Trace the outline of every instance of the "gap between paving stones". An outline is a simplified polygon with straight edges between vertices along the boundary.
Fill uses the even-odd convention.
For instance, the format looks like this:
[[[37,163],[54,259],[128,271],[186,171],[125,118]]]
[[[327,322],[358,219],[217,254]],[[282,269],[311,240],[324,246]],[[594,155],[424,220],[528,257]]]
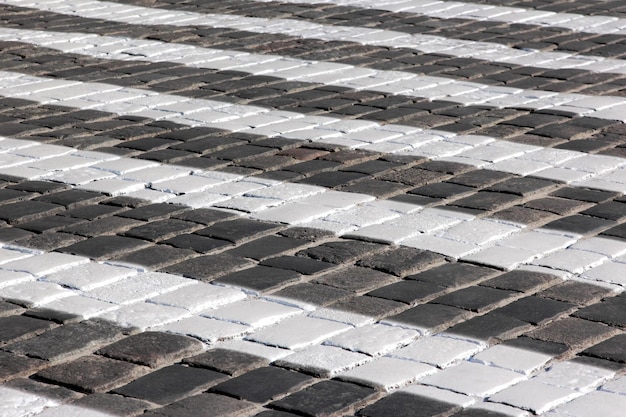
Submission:
[[[497,43],[455,40],[440,36],[409,34],[401,32],[378,29],[308,23],[300,20],[256,18],[238,16],[234,21],[229,15],[211,14],[203,14],[173,10],[166,13],[155,13],[155,9],[137,6],[128,6],[128,11],[122,16],[115,16],[109,21],[145,25],[166,23],[178,27],[205,26],[269,34],[280,34],[305,39],[313,38],[326,41],[354,42],[360,44],[427,53],[436,53],[440,58],[442,53],[451,57],[470,58],[479,61],[525,66],[533,62],[537,68],[552,69],[578,69],[603,73],[626,74],[626,64],[621,60],[598,56],[513,48]],[[67,10],[69,5],[52,2],[48,4],[38,2],[36,8],[67,15],[92,18],[101,14],[90,11],[80,12],[80,2],[72,9]],[[119,4],[103,2],[103,6]],[[137,12],[136,16],[127,16]]]

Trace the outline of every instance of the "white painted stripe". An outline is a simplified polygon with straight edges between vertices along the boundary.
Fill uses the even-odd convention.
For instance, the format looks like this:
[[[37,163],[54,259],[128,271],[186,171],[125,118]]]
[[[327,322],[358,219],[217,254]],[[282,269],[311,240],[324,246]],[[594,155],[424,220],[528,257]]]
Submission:
[[[523,106],[528,108],[562,110],[590,117],[626,121],[626,99],[614,96],[596,96],[535,90],[527,90],[455,80],[443,77],[421,76],[399,71],[375,70],[328,62],[302,60],[274,55],[253,54],[235,51],[201,48],[188,45],[79,33],[64,33],[14,29],[2,29],[0,33],[0,39],[13,40],[43,46],[64,52],[96,57],[102,59],[112,59],[125,61],[174,62],[192,67],[222,70],[236,70],[255,75],[266,75],[291,80],[339,86],[359,90],[368,90],[414,97],[448,101],[466,105],[483,105],[501,108]]]
[[[626,74],[626,62],[622,60],[562,52],[538,51],[510,47],[496,43],[471,41],[452,39],[434,35],[412,34],[387,30],[345,26],[325,25],[302,20],[286,19],[257,18],[217,14],[203,14],[183,11],[167,10],[157,10],[139,6],[132,6],[115,3],[93,1],[73,0],[61,3],[54,0],[47,0],[27,3],[17,0],[2,0],[0,3],[20,5],[63,14],[88,18],[102,18],[101,9],[93,6],[110,7],[115,11],[106,15],[106,20],[138,25],[161,24],[183,27],[194,25],[245,30],[259,33],[280,34],[303,38],[313,38],[330,41],[349,41],[365,45],[371,45],[395,48],[406,48],[426,53],[434,53],[528,66],[551,69],[574,68],[597,72]],[[64,45],[71,52],[73,45]]]
[[[562,13],[517,7],[497,6],[486,4],[467,3],[455,1],[436,0],[295,0],[280,0],[284,3],[307,4],[333,4],[343,6],[416,14],[437,18],[458,18],[482,21],[489,21],[565,28],[577,32],[604,34],[626,34],[626,19],[612,16],[595,15],[591,16],[573,13]],[[258,0],[262,2],[269,2],[274,0]]]
[[[219,101],[195,99],[100,83],[88,83],[30,76],[6,71],[0,73],[0,96],[22,98],[46,104],[52,104],[81,109],[94,109],[121,115],[128,115],[167,120],[189,126],[206,126],[229,130],[346,146],[352,148],[457,161],[485,169],[493,169],[525,175],[531,174],[567,182],[573,185],[595,183],[603,189],[626,191],[626,184],[622,175],[626,160],[621,158],[519,144],[484,136],[460,135],[434,130],[422,130],[412,127],[392,124],[382,125],[371,121],[345,120],[330,117],[310,116],[292,112],[270,110],[262,107],[233,104]],[[27,160],[19,159],[9,161],[16,171]]]

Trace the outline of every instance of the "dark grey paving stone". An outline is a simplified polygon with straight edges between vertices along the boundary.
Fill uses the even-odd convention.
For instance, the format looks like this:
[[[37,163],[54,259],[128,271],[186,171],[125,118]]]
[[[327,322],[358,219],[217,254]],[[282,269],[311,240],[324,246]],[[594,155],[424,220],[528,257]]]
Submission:
[[[397,277],[372,269],[354,266],[349,266],[339,270],[329,272],[316,279],[315,282],[341,289],[353,292],[361,292],[384,286],[397,280]]]
[[[136,398],[152,402],[163,405],[171,403],[201,392],[227,378],[226,375],[207,369],[177,365],[172,365],[150,373],[123,386],[114,390],[113,392],[124,396]]]
[[[4,349],[11,352],[54,362],[69,357],[94,351],[103,345],[122,337],[124,330],[121,328],[103,321],[90,320],[78,323],[72,323],[55,328],[35,337],[5,346]]]
[[[212,417],[239,417],[248,416],[256,408],[256,404],[225,396],[211,393],[203,393],[182,400],[161,408],[147,412],[143,415],[147,417],[205,417],[209,415]],[[211,414],[206,414],[209,409]]]
[[[43,306],[39,307],[32,307],[25,312],[24,313],[25,316],[51,321],[61,324],[76,323],[82,321],[82,317],[69,313],[64,312],[59,310],[52,309]]]
[[[238,218],[238,214],[207,208],[200,208],[198,209],[190,210],[179,213],[173,214],[171,218],[197,223],[208,226],[217,222],[231,219]]]
[[[162,203],[156,203],[154,204],[150,204],[120,213],[119,216],[145,221],[153,221],[165,218],[188,210],[190,209],[184,206]]]
[[[585,350],[580,354],[587,356],[598,358],[621,363],[626,363],[626,349],[623,348],[626,346],[626,334],[620,334],[614,336],[591,347]]]
[[[423,186],[432,183],[436,183],[448,178],[449,174],[418,168],[420,167],[414,167],[412,168],[395,170],[391,172],[380,175],[377,179],[381,180],[400,183],[416,187]]]
[[[505,417],[508,415],[494,411],[481,409],[465,409],[457,413],[450,415],[452,417]]]
[[[27,236],[27,237],[15,240],[16,244],[23,247],[46,251],[50,252],[73,244],[85,240],[86,237],[60,232],[53,232],[51,233],[38,234]]]
[[[532,271],[518,270],[514,270],[502,274],[488,280],[480,283],[481,286],[490,287],[504,290],[515,291],[526,293],[531,292],[535,292],[561,282],[562,279],[554,275]]]
[[[119,217],[116,215],[93,220],[89,222],[70,226],[63,229],[64,232],[87,237],[94,237],[104,235],[110,235],[125,231],[131,228],[143,224],[140,221],[128,218]]]
[[[546,289],[537,294],[540,296],[578,305],[587,305],[596,302],[602,298],[614,295],[611,289],[591,284],[575,281],[565,281]]]
[[[416,249],[407,247],[397,247],[382,253],[367,256],[358,261],[357,265],[378,270],[402,277],[445,262],[445,258],[442,256],[429,251]]]
[[[565,187],[551,193],[550,195],[563,198],[588,202],[595,203],[602,203],[619,196],[619,193],[601,190],[589,189],[574,187]]]
[[[121,212],[128,209],[127,208],[112,205],[102,204],[92,205],[82,206],[70,209],[62,213],[62,215],[69,216],[81,219],[90,220],[94,220],[105,217],[113,215]]]
[[[357,241],[350,240],[346,241],[339,241],[326,243],[300,251],[295,255],[309,257],[320,261],[338,264],[353,262],[362,257],[374,252],[378,252],[383,250],[388,246],[379,244]]]
[[[378,319],[382,317],[397,313],[406,308],[406,304],[390,300],[373,297],[363,296],[354,297],[339,301],[330,305],[329,307],[343,311],[345,311],[360,314]]]
[[[296,256],[281,256],[267,259],[261,262],[259,265],[295,271],[305,275],[311,275],[336,267],[336,265],[330,263],[312,259]]]
[[[0,241],[5,242],[11,242],[16,241],[22,239],[26,239],[35,235],[35,233],[24,230],[18,228],[10,227],[2,227],[0,230]]]
[[[27,180],[28,181],[23,181],[18,184],[8,186],[7,188],[12,189],[43,194],[58,192],[71,188],[65,184],[47,181]]]
[[[201,227],[196,223],[174,219],[167,219],[163,220],[150,222],[130,229],[124,233],[125,236],[130,237],[137,238],[154,242],[170,238],[180,234],[190,232]]]
[[[389,416],[400,417],[414,417],[418,411],[420,416],[439,416],[450,415],[461,408],[460,406],[425,397],[402,392],[397,392],[391,394],[364,408],[358,411],[357,415],[364,417],[385,417]]]
[[[596,234],[615,225],[614,221],[583,215],[574,215],[558,219],[546,224],[544,227],[548,229],[552,229],[584,235]]]
[[[144,248],[150,245],[148,242],[138,239],[119,236],[99,236],[84,240],[58,250],[61,252],[88,257],[97,260],[103,260],[113,258],[113,257]]]
[[[295,417],[298,415],[290,413],[276,410],[266,410],[254,415],[256,417]]]
[[[347,185],[353,181],[366,177],[366,175],[361,173],[349,172],[334,171],[332,172],[321,172],[308,177],[305,177],[297,182],[314,185],[330,188],[333,188]]]
[[[532,326],[526,322],[511,317],[498,314],[495,312],[490,312],[484,315],[475,317],[456,325],[447,330],[449,333],[467,337],[474,339],[488,342],[505,340],[516,336],[529,329]]]
[[[238,244],[271,232],[275,232],[283,227],[277,224],[256,221],[254,220],[238,218],[240,219],[229,220],[216,223],[206,228],[195,232],[200,235],[224,240]]]
[[[31,375],[40,369],[50,365],[48,362],[41,360],[18,355],[7,352],[0,351],[0,383],[9,380],[24,377]]]
[[[484,189],[486,191],[491,191],[512,194],[525,197],[539,192],[543,192],[557,186],[557,183],[547,180],[535,178],[523,177],[515,177],[502,181]]]
[[[195,234],[181,234],[174,237],[161,241],[161,243],[173,246],[180,249],[187,249],[202,253],[208,253],[217,249],[223,248],[227,246],[232,246],[232,243],[221,239],[216,239]],[[239,254],[231,252],[232,255],[240,256]]]
[[[621,202],[616,202],[608,202],[596,205],[586,210],[581,212],[581,214],[586,215],[592,216],[614,221],[623,221],[626,217],[626,204]]]
[[[352,293],[348,291],[320,284],[312,283],[302,283],[289,286],[272,294],[273,296],[287,298],[285,299],[297,300],[320,307],[325,306],[343,299],[350,297]]]
[[[407,304],[411,304],[431,298],[437,294],[445,291],[446,287],[441,286],[431,283],[412,280],[403,280],[379,288],[369,292],[365,295],[403,302]]]
[[[11,315],[13,316],[0,317],[0,343],[4,344],[21,340],[41,334],[57,326],[54,322],[46,320],[42,320],[22,315]]]
[[[197,255],[195,251],[184,249],[180,249],[165,245],[154,245],[119,256],[114,256],[111,260],[119,261],[133,265],[138,265],[153,270],[162,268],[182,261],[193,257]]]
[[[526,226],[541,225],[555,218],[557,216],[551,212],[545,211],[537,210],[517,205],[515,206],[509,207],[491,214],[489,217],[500,220],[517,223],[525,224]]]
[[[315,379],[304,374],[287,370],[281,368],[268,366],[252,370],[244,374],[221,383],[210,389],[214,392],[257,403],[265,403],[274,399],[296,391],[303,387],[312,383]]]
[[[602,232],[602,235],[622,239],[622,240],[626,239],[626,223],[611,228]]]
[[[466,186],[476,188],[483,188],[512,177],[512,174],[496,171],[475,169],[468,172],[457,175],[448,180],[448,182]]]
[[[256,291],[269,291],[290,283],[300,280],[301,276],[298,272],[289,270],[259,265],[228,274],[216,279],[215,282],[233,285],[243,288],[247,288]]]
[[[534,199],[524,203],[524,207],[548,212],[563,216],[566,215],[572,214],[582,208],[587,207],[592,203],[576,200],[552,197],[546,197],[544,198]]]
[[[480,313],[484,312],[500,305],[506,302],[512,297],[518,295],[510,291],[478,286],[472,286],[455,291],[441,296],[433,300],[432,303],[441,304],[457,307]]]
[[[381,199],[388,198],[403,192],[410,188],[408,185],[394,182],[379,180],[371,178],[363,178],[357,180],[350,184],[338,188],[338,191],[365,194],[370,195]]]
[[[455,206],[486,211],[496,210],[512,204],[519,200],[519,197],[513,194],[484,191],[480,191],[472,195],[456,200],[449,204]]]
[[[74,189],[71,189],[49,194],[45,194],[34,199],[35,201],[39,201],[62,205],[69,209],[82,206],[95,204],[109,198],[105,195],[100,193]]]
[[[497,313],[512,317],[530,323],[534,325],[538,325],[562,315],[573,309],[575,305],[545,298],[534,296],[528,296],[513,302],[496,310]]]
[[[431,333],[435,333],[448,328],[472,316],[472,312],[456,307],[438,304],[426,303],[428,304],[421,304],[403,311],[398,314],[386,317],[386,321],[415,327],[427,330]]]
[[[619,295],[618,296],[607,298],[598,303],[589,306],[579,310],[572,314],[573,316],[618,327],[625,328],[626,326],[626,297]]]
[[[416,274],[407,276],[408,279],[432,283],[442,286],[451,288],[473,284],[481,281],[497,273],[497,271],[489,268],[474,265],[466,263],[456,262],[442,264],[441,265]]]
[[[416,194],[436,198],[446,199],[453,198],[458,198],[472,192],[475,192],[475,188],[468,186],[446,182],[440,182],[442,183],[431,184],[416,188],[408,192],[411,194]]]
[[[305,240],[279,236],[265,236],[239,246],[236,248],[232,249],[227,253],[237,256],[253,259],[258,261],[287,252],[292,251],[300,247],[310,243]]]
[[[105,393],[95,393],[83,397],[71,403],[72,405],[105,413],[121,417],[133,417],[141,414],[146,410],[152,407],[152,405],[144,401],[113,394]]]
[[[8,189],[9,188],[0,189],[0,200],[4,204],[15,203],[30,200],[35,198],[39,195],[37,193],[18,190]]]
[[[292,394],[280,400],[272,402],[270,405],[275,408],[308,416],[322,416],[336,414],[352,408],[358,407],[366,401],[374,398],[378,394],[375,390],[353,384],[332,380],[323,381]]]
[[[199,353],[203,350],[203,344],[197,340],[186,336],[177,335],[161,332],[151,332],[149,331],[136,334],[123,339],[99,349],[96,353],[108,357],[119,360],[127,361],[155,368],[170,364],[182,358]]]
[[[47,368],[38,372],[34,377],[76,390],[89,393],[98,392],[104,392],[131,381],[137,377],[145,373],[146,368],[127,362],[114,360],[94,355],[82,357],[70,362],[65,362],[61,364]]]
[[[185,261],[163,268],[161,271],[180,275],[204,281],[210,281],[216,278],[229,273],[235,271],[251,266],[252,262],[243,258],[236,257],[225,254],[215,254],[213,255],[207,255],[189,259]]]
[[[201,367],[209,369],[232,376],[238,376],[254,369],[266,366],[269,364],[267,359],[243,352],[236,351],[219,348],[215,348],[191,357],[183,359],[183,362],[192,366]]]
[[[616,333],[616,329],[603,324],[573,317],[567,317],[547,324],[539,328],[524,334],[529,337],[541,340],[565,344],[575,349],[585,347],[599,342],[611,336]]]
[[[23,202],[18,202],[0,205],[0,220],[3,220],[10,224],[17,224],[29,221],[32,221],[45,216],[50,216],[61,212],[65,210],[63,206],[56,204],[34,201],[21,201]]]

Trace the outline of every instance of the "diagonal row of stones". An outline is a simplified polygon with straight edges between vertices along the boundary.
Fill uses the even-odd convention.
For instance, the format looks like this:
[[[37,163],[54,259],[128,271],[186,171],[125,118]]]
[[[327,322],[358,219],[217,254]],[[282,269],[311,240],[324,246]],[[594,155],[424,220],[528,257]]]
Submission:
[[[371,120],[386,123],[399,123],[420,128],[433,128],[458,134],[482,134],[521,143],[594,153],[622,156],[626,145],[621,122],[580,117],[555,111],[522,109],[500,109],[477,106],[464,106],[444,101],[432,101],[411,97],[289,81],[267,76],[256,76],[234,71],[220,71],[191,68],[169,63],[116,62],[59,53],[48,49],[5,41],[0,59],[4,68],[38,76],[59,77],[81,81],[95,81],[191,97],[238,102],[294,112],[334,116],[349,119]],[[7,106],[1,123],[4,133],[10,135],[37,134],[59,144],[70,143],[74,137],[87,136],[99,127],[84,119],[84,112],[78,112],[77,118],[71,115],[77,111],[47,105],[50,115],[41,114],[29,115]],[[184,149],[169,149],[166,142],[161,142],[159,148],[175,162],[185,159]],[[118,134],[116,140],[132,140],[134,136]],[[92,145],[81,143],[81,147],[97,147],[98,141],[94,137]],[[146,128],[144,135],[152,129]]]
[[[313,39],[304,39],[281,34],[265,34],[220,28],[176,27],[161,25],[147,25],[142,27],[103,20],[83,18],[8,6],[0,6],[5,9],[2,22],[3,26],[19,28],[104,34],[122,36],[142,37],[153,40],[249,52],[278,54],[306,60],[322,60],[383,70],[397,70],[420,74],[433,75],[488,84],[527,89],[539,88],[547,91],[622,96],[624,88],[624,76],[619,74],[595,73],[580,69],[550,69],[487,61],[478,59],[453,57],[442,54],[421,53],[407,48],[392,48],[341,41],[330,42]]]
[[[619,35],[576,32],[563,28],[489,21],[480,21],[458,18],[439,18],[408,13],[394,12],[331,4],[282,4],[278,2],[245,2],[238,0],[215,3],[210,3],[199,1],[179,2],[164,0],[150,6],[152,7],[200,13],[232,14],[255,17],[305,20],[327,25],[354,26],[397,31],[406,33],[435,35],[455,39],[500,43],[514,48],[581,53],[605,57],[622,58],[626,53],[623,36]],[[590,5],[575,5],[565,1],[557,5],[550,2],[539,2],[535,4],[524,1],[519,3],[518,7],[557,12],[576,13],[587,15],[602,14],[614,17],[626,17],[625,7],[619,1]],[[143,5],[139,0],[115,0],[119,3],[137,5]],[[506,7],[516,7],[510,2],[505,2]],[[590,11],[597,6],[596,13]]]

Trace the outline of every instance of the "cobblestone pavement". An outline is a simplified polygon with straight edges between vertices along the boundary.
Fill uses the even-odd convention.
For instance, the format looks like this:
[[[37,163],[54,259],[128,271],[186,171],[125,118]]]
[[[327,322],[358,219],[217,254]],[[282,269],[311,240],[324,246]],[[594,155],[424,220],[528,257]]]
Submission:
[[[626,406],[626,62],[626,1],[539,0],[458,2],[433,0],[208,1],[204,0],[0,0],[0,417],[80,417],[129,416],[208,417],[379,417],[482,416],[621,417]]]

